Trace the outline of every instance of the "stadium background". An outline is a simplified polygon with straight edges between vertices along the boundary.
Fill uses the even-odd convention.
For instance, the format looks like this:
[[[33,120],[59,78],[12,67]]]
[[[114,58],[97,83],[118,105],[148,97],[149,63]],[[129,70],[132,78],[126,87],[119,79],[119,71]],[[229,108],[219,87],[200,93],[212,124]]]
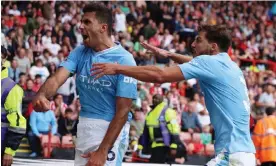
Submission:
[[[175,64],[167,58],[147,54],[145,50],[138,42],[146,41],[155,46],[174,52],[191,56],[190,46],[197,32],[198,25],[203,23],[214,24],[225,24],[232,30],[233,40],[232,48],[228,52],[231,57],[243,70],[249,91],[249,95],[251,103],[251,122],[249,127],[253,130],[257,120],[265,116],[264,107],[258,107],[258,103],[269,101],[264,97],[269,88],[274,101],[268,104],[275,107],[276,99],[275,87],[276,83],[276,53],[275,49],[276,43],[276,2],[270,2],[152,2],[148,2],[140,1],[103,2],[113,11],[114,20],[113,33],[112,37],[114,41],[119,41],[135,58],[137,65],[147,65],[152,64],[160,66],[170,66]],[[82,1],[76,2],[64,2],[60,1],[44,2],[31,1],[19,2],[11,1],[1,2],[1,44],[8,48],[10,54],[6,65],[9,66],[9,76],[19,84],[24,90],[23,108],[22,113],[29,120],[33,110],[30,102],[44,81],[55,72],[60,62],[66,58],[71,50],[82,43],[82,37],[78,28],[81,19],[82,9],[87,2]],[[138,82],[138,99],[134,102],[132,111],[134,116],[132,123],[130,142],[138,138],[145,119],[145,115],[150,109],[153,94],[160,94],[164,96],[167,103],[178,112],[180,126],[182,121],[182,113],[193,107],[193,112],[197,115],[202,127],[209,126],[210,130],[204,133],[214,135],[199,86],[195,79],[176,83],[166,83],[162,85]],[[77,121],[77,116],[80,109],[73,76],[67,80],[63,86],[59,89],[56,101],[52,100],[50,109],[55,112],[57,125],[60,124],[66,109],[70,107],[73,112],[73,116]],[[183,130],[179,136],[188,149],[195,143],[202,143],[200,133],[191,135]],[[189,156],[194,156],[210,158],[213,154],[213,139],[211,144],[204,145],[203,148],[189,153]],[[31,153],[28,141],[29,131],[18,150],[17,156],[27,156]],[[61,140],[64,148],[71,148],[70,135]],[[134,146],[130,143],[127,162],[130,162]],[[60,136],[68,135],[58,125],[58,132]],[[195,102],[196,106],[190,106],[191,101]],[[33,130],[28,124],[28,131]]]

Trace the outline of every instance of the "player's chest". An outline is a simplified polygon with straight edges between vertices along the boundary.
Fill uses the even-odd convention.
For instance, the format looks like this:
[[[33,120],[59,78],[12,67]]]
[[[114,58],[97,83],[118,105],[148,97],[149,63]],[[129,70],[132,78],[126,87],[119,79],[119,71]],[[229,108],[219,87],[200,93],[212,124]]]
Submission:
[[[117,78],[117,76],[113,76],[105,75],[98,79],[95,79],[95,76],[91,76],[91,67],[92,69],[94,63],[108,63],[107,60],[104,59],[99,57],[89,57],[81,62],[77,67],[76,83],[78,88],[81,89],[86,92],[90,92],[93,91],[101,93],[104,92],[109,92],[113,93],[115,88],[116,88]]]

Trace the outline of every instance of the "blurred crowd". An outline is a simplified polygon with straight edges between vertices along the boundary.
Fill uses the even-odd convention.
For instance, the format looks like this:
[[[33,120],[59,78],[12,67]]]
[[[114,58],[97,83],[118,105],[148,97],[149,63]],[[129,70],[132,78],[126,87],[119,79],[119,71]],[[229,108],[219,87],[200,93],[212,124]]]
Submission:
[[[255,122],[264,117],[266,107],[275,107],[276,101],[276,76],[275,72],[276,54],[276,2],[261,2],[167,2],[147,1],[140,0],[136,2],[126,1],[114,2],[116,1],[104,2],[113,12],[114,22],[112,38],[126,48],[135,58],[137,65],[152,65],[165,66],[176,65],[170,59],[150,54],[139,43],[145,41],[154,46],[185,55],[192,56],[190,45],[197,33],[197,29],[200,24],[225,24],[231,29],[233,37],[232,47],[228,52],[231,57],[243,70],[246,79],[251,105],[251,127],[253,131]],[[60,62],[64,60],[74,48],[82,43],[82,36],[78,28],[81,22],[82,8],[89,2],[37,1],[10,2],[6,1],[1,3],[1,43],[10,51],[7,64],[9,68],[9,76],[23,88],[25,96],[23,100],[23,114],[28,120],[28,138],[33,142],[43,134],[51,131],[53,135],[75,135],[76,126],[80,107],[77,91],[75,87],[75,76],[70,77],[61,87],[51,102],[51,110],[46,114],[33,111],[31,101],[45,80],[55,72]],[[134,116],[131,126],[131,140],[137,140],[143,128],[146,114],[151,110],[152,98],[154,94],[162,94],[169,106],[178,112],[178,121],[181,126],[181,131],[187,133],[202,133],[199,143],[186,144],[190,153],[202,153],[202,145],[212,144],[214,138],[209,116],[198,84],[195,79],[174,83],[157,84],[138,82],[138,98],[133,103],[132,112]],[[35,144],[32,148],[32,156],[37,156]],[[256,63],[251,63],[257,60],[263,60]],[[131,150],[135,146],[130,146]]]

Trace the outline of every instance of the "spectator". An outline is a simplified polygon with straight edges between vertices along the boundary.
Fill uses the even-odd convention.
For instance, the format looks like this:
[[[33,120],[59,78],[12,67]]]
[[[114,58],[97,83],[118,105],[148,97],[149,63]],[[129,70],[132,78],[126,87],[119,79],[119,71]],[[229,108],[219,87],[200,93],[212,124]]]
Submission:
[[[24,96],[22,104],[22,114],[25,114],[26,110],[27,110],[28,106],[32,101],[36,94],[36,93],[33,89],[34,84],[33,80],[29,79],[27,81],[27,87],[24,91]]]
[[[73,114],[72,119],[74,120],[78,119],[79,113],[81,109],[81,107],[79,97],[77,97],[72,103],[69,107],[70,107],[71,110],[72,108]]]
[[[34,84],[33,90],[36,92],[39,90],[42,85],[43,84],[42,79],[40,74],[36,74],[38,75],[35,75]]]
[[[20,70],[18,67],[18,65],[17,60],[13,59],[15,60],[12,60],[11,67],[8,68],[8,74],[11,79],[17,83],[19,82],[19,78]]]
[[[70,135],[71,136],[76,136],[78,120],[76,119],[74,119],[74,114],[72,109],[70,108],[66,108],[65,112],[65,116],[64,117],[60,117],[58,121],[58,133],[62,136]]]
[[[61,116],[65,117],[65,109],[69,106],[63,102],[63,98],[61,94],[56,94],[53,99],[54,100],[50,102],[50,109],[54,111],[54,113],[57,118]]]
[[[116,9],[115,20],[115,31],[118,32],[125,32],[126,30],[126,15],[122,12],[120,8],[119,7]]]
[[[52,40],[50,44],[49,42],[45,47],[50,51],[53,56],[57,56],[59,50],[61,50],[61,47],[58,43],[57,45],[57,40],[56,36],[52,36]]]
[[[32,79],[35,79],[35,76],[39,74],[40,76],[41,74],[42,82],[44,82],[49,75],[50,75],[48,70],[44,65],[43,67],[43,63],[41,59],[38,59],[37,61],[36,59],[35,66],[32,66],[30,70],[30,75]]]
[[[182,116],[181,120],[182,126],[181,130],[186,132],[188,131],[189,133],[200,132],[202,131],[202,125],[200,123],[196,111],[195,113],[196,107],[196,103],[194,102],[190,102],[188,105],[189,108],[187,112],[182,112]]]
[[[27,83],[27,79],[26,74],[21,72],[19,75],[19,82],[18,83],[21,87],[21,88],[25,90],[27,88],[26,81]]]
[[[68,105],[69,103],[69,98],[72,93],[73,93],[73,89],[70,88],[75,87],[74,84],[75,84],[74,79],[73,77],[69,77],[64,83],[57,91],[57,93],[62,95],[63,99],[63,102]]]
[[[253,135],[253,141],[255,145],[256,149],[256,151],[257,165],[266,166],[271,166],[276,165],[276,153],[274,149],[276,148],[276,139],[275,135],[276,127],[276,108],[271,107],[267,107],[266,110],[267,117],[264,118],[258,121],[255,127]]]
[[[145,115],[143,111],[139,109],[135,109],[134,114],[134,119],[131,121],[130,125],[134,127],[136,132],[136,138],[139,138],[142,133],[143,135],[143,131],[145,119]]]
[[[265,90],[266,91],[262,93],[257,104],[257,106],[261,107],[261,109],[264,113],[265,111],[265,109],[269,107],[275,107],[275,103],[273,93],[274,95],[275,87],[274,89],[273,85],[269,84],[267,84]]]
[[[52,34],[51,30],[47,30],[46,33],[47,34],[42,37],[42,45],[45,47],[50,44],[51,44],[52,40],[51,38]]]
[[[18,63],[18,67],[20,71],[20,72],[27,73],[28,73],[31,66],[31,63],[28,57],[27,58],[26,50],[23,48],[21,48],[18,53],[18,56],[15,56],[14,58]]]
[[[49,64],[48,69],[50,75],[49,76],[53,75],[56,71],[57,69],[57,68],[56,64],[52,62],[52,63]]]
[[[30,157],[36,157],[40,155],[40,148],[41,150],[40,139],[41,139],[43,134],[48,134],[50,131],[52,135],[58,134],[57,133],[57,125],[55,116],[53,111],[51,110],[50,110],[46,112],[37,112],[33,111],[31,114],[30,119],[30,123],[31,129],[28,134],[28,137],[30,145],[32,152],[30,155]]]

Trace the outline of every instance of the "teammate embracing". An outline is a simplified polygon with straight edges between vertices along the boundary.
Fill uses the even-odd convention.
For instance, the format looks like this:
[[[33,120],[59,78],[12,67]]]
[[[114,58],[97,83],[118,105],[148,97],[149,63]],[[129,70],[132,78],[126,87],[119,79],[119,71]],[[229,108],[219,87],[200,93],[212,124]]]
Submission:
[[[144,66],[134,67],[116,64],[107,64],[105,63],[93,64],[92,75],[97,75],[97,78],[107,75],[118,74],[123,74],[138,79],[142,81],[162,83],[167,82],[173,82],[195,78],[198,80],[205,99],[206,106],[209,112],[211,121],[215,131],[215,145],[216,157],[206,164],[212,166],[218,165],[223,166],[233,165],[242,166],[255,166],[256,162],[254,154],[255,149],[250,136],[249,125],[250,106],[245,79],[241,70],[230,58],[227,51],[231,44],[231,36],[226,27],[219,25],[202,25],[198,29],[199,33],[192,45],[194,55],[193,59],[183,55],[176,54],[142,43],[144,47],[150,50],[154,53],[169,57],[179,63],[184,63],[179,65],[165,68],[160,68],[156,66]]]

